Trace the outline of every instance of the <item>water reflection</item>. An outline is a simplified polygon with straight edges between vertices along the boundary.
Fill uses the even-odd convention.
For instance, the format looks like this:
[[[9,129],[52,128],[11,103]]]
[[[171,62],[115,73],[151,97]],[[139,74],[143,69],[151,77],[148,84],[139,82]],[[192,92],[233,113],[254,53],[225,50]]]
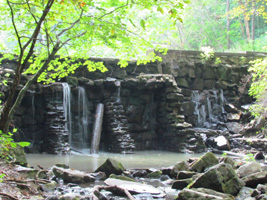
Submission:
[[[59,156],[61,155],[41,154],[28,154],[27,157],[30,166],[35,166],[40,165],[46,168],[48,168],[56,164],[65,164],[70,166],[71,168],[85,171],[90,172],[94,171],[98,167],[108,158],[112,158],[117,160],[121,162],[125,168],[129,169],[132,168],[156,168],[158,169],[162,167],[166,167],[174,165],[176,162],[186,160],[193,157],[199,157],[204,154],[185,154],[169,152],[161,151],[139,151],[134,154],[118,154],[102,152],[96,155],[89,155],[91,154],[83,155],[65,155]]]

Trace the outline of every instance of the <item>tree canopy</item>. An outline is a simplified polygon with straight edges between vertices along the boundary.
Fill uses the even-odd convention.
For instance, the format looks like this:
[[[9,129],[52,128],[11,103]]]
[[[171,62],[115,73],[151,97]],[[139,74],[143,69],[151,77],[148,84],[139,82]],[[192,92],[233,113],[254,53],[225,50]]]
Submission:
[[[27,89],[36,81],[52,81],[56,78],[62,78],[73,72],[80,66],[87,67],[89,71],[93,71],[99,68],[103,73],[106,69],[103,63],[95,63],[90,61],[73,63],[74,60],[84,59],[94,55],[100,55],[107,51],[113,52],[111,54],[121,59],[119,65],[124,68],[130,59],[138,59],[140,63],[161,58],[152,53],[149,55],[144,54],[148,48],[158,48],[152,43],[153,39],[151,32],[157,29],[162,33],[162,27],[157,26],[153,26],[158,18],[153,16],[160,16],[174,25],[177,20],[181,22],[180,13],[185,3],[189,3],[188,0],[120,0],[117,1],[109,0],[0,0],[0,14],[3,19],[0,25],[0,31],[8,37],[8,43],[1,43],[2,53],[5,53],[2,59],[15,56],[17,60],[17,68],[13,83],[9,91],[8,97],[3,106],[0,123],[0,127],[4,132],[8,130],[9,123],[16,108],[20,103]],[[28,73],[33,74],[32,78],[28,81],[20,91],[19,95],[15,98],[15,92],[19,84],[22,73]]]

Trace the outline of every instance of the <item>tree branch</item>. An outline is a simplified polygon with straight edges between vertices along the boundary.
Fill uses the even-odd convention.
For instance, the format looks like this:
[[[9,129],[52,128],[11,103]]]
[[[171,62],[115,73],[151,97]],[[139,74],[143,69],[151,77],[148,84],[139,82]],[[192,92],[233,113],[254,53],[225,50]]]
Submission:
[[[68,39],[64,42],[61,44],[59,48],[61,48],[65,45],[70,41],[75,38],[78,38],[84,35],[86,35],[84,34],[88,31],[84,31],[84,32],[73,37]]]
[[[17,37],[20,49],[21,54],[23,54],[23,51],[21,42],[17,27],[16,26],[15,20],[14,17],[14,12],[12,6],[11,7],[10,2],[11,1],[7,0],[7,3],[10,9],[12,22],[12,26],[14,27],[15,33]]]
[[[29,9],[30,14],[31,14],[34,19],[35,23],[38,24],[37,20],[35,16],[31,11],[30,4],[29,6],[29,1],[27,0],[27,5]]]
[[[42,24],[50,10],[54,2],[54,0],[49,0],[44,10],[43,9],[43,13],[37,24],[35,29],[31,37],[27,43],[23,46],[23,50],[25,50],[30,43],[32,43],[29,51],[24,61],[20,70],[20,73],[22,73],[26,65],[33,54],[35,45],[37,40],[37,38],[39,34],[41,27]]]
[[[83,14],[83,10],[82,10],[80,15],[78,19],[76,21],[71,24],[72,25],[64,29],[58,34],[57,33],[57,37],[59,37],[64,33],[74,27],[80,20]]]
[[[104,17],[113,13],[116,11],[129,5],[127,0],[127,3],[125,5],[118,7],[115,9],[107,13],[106,13],[97,19],[100,20]]]

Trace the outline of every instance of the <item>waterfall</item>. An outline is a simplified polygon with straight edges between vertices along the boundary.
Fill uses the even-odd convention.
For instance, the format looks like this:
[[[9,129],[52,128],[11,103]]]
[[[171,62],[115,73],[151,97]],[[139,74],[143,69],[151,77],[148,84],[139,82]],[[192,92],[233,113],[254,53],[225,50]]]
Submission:
[[[71,94],[70,85],[69,87],[68,83],[62,83],[63,91],[63,104],[64,116],[66,121],[65,125],[65,129],[68,131],[69,135],[69,143],[71,146],[72,140],[72,125],[71,104]]]
[[[224,113],[225,113],[224,106],[225,102],[224,93],[223,95],[223,91],[221,88],[220,93],[220,102],[221,112]]]
[[[224,107],[225,101],[223,93],[223,90],[206,90],[201,92],[197,91],[193,91],[192,94],[191,98],[193,103],[194,103],[194,114],[196,117],[196,126],[198,127],[202,127],[211,128],[217,125],[220,121],[222,117],[221,117],[224,112]]]
[[[115,83],[116,86],[118,87],[117,92],[117,98],[116,102],[119,103],[120,103],[121,99],[120,95],[121,97],[121,82],[117,80]]]
[[[192,94],[192,101],[194,104],[195,105],[194,110],[194,115],[195,115],[197,119],[196,126],[202,127],[204,124],[206,120],[206,113],[205,106],[200,104],[200,96],[199,91],[193,91]]]
[[[89,140],[88,131],[88,123],[89,125],[88,116],[88,103],[85,90],[83,87],[79,87],[77,88],[78,90],[78,129],[79,129],[77,134],[76,135],[77,138],[79,138],[80,142],[77,146],[77,148],[82,149],[89,148],[89,145],[87,145]]]

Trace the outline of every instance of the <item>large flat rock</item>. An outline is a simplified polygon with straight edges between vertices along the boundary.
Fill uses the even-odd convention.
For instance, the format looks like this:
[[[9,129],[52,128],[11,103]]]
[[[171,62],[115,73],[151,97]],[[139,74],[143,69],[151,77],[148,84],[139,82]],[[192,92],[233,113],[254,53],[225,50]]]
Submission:
[[[142,193],[149,193],[153,196],[162,197],[162,199],[165,195],[162,191],[150,185],[143,184],[143,183],[128,181],[121,180],[112,178],[108,178],[103,182],[109,186],[116,186],[127,190],[131,193],[135,194]]]

